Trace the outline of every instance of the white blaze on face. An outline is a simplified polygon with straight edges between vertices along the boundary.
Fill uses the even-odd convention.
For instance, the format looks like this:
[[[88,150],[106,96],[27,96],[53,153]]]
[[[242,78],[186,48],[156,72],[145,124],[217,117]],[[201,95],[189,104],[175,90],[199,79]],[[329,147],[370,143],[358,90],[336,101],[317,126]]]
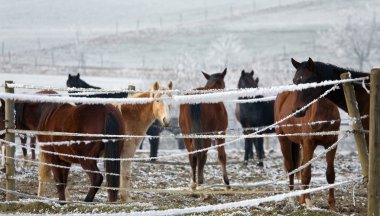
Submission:
[[[167,124],[168,123],[169,125],[171,118],[171,101],[170,97],[166,94],[165,94],[161,96],[164,107],[164,116]]]

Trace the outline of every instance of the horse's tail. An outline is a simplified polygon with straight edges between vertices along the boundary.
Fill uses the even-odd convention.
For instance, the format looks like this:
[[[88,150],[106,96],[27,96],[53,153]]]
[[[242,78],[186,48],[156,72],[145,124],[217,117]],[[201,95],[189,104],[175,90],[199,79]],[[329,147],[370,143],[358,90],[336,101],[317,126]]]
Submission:
[[[110,189],[108,189],[109,202],[110,201],[112,202],[117,201],[118,190],[120,183],[120,160],[106,160],[105,165],[107,184]],[[112,138],[107,138],[111,140],[105,144],[104,151],[104,157],[111,159],[120,159],[121,149],[122,145],[120,144],[121,140],[117,141],[112,140]],[[119,134],[121,126],[115,116],[116,115],[108,114],[105,121],[105,134],[111,134],[115,135]]]
[[[190,107],[191,126],[191,133],[196,134],[202,133],[201,111],[201,104],[191,104]],[[197,139],[193,138],[193,151],[196,150],[202,149],[203,147],[203,139]]]
[[[292,143],[292,152],[293,158],[292,156],[294,167],[294,169],[296,169],[301,165],[303,158],[302,158],[303,156],[301,152],[300,145],[295,143]],[[301,173],[300,171],[295,173],[296,178],[300,180],[301,178]]]

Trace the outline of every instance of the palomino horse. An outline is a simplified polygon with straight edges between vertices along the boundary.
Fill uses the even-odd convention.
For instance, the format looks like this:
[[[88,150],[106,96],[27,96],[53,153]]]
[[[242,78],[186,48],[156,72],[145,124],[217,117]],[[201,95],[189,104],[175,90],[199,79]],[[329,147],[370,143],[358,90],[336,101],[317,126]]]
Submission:
[[[157,119],[165,126],[168,126],[170,121],[170,116],[171,104],[170,102],[171,92],[157,93],[152,93],[138,93],[130,97],[133,98],[151,98],[158,99],[152,102],[143,104],[119,104],[115,106],[121,111],[125,126],[125,134],[130,135],[141,136],[145,135],[150,125]],[[129,190],[129,181],[131,174],[131,161],[124,161],[121,162],[121,169],[120,196],[122,201],[127,201],[130,199]],[[126,141],[121,153],[121,158],[133,158],[137,149],[143,138],[139,137],[140,138],[128,138]],[[150,90],[154,91],[163,90],[171,90],[173,86],[171,80],[168,84],[167,88],[161,88],[157,82],[154,83]],[[169,100],[165,100],[166,97]]]
[[[124,140],[111,141],[104,143],[99,138],[91,137],[61,136],[47,135],[38,135],[37,137],[40,142],[55,142],[75,140],[91,140],[92,142],[88,144],[81,142],[75,144],[65,145],[45,145],[41,146],[39,172],[39,177],[40,183],[38,193],[39,197],[45,192],[45,185],[50,179],[50,170],[52,171],[58,192],[59,200],[66,201],[65,191],[71,164],[76,163],[80,164],[87,173],[91,182],[91,186],[85,199],[86,202],[92,202],[97,191],[103,180],[103,176],[99,172],[96,160],[85,158],[88,157],[98,158],[104,155],[105,158],[120,158],[120,153]],[[35,111],[39,123],[37,128],[29,128],[34,130],[78,133],[101,134],[123,135],[125,131],[124,125],[121,114],[118,109],[111,105],[80,105],[45,103],[24,103],[24,112],[31,111]],[[117,200],[118,190],[112,189],[119,187],[120,162],[116,160],[106,160],[105,163],[106,176],[109,189],[108,194],[109,201],[113,202]],[[80,157],[72,157],[58,154],[66,154]],[[59,165],[57,166],[49,166],[45,164]]]
[[[274,116],[273,112],[274,108],[274,101],[269,101],[267,102],[245,103],[237,103],[236,105],[235,114],[237,119],[240,123],[244,130],[244,134],[248,134],[252,133],[257,129],[251,129],[270,125],[274,123]],[[256,151],[257,157],[259,161],[257,165],[263,168],[263,160],[265,156],[263,144],[263,137],[259,138],[245,138],[245,146],[244,163],[247,164],[250,157],[252,153],[252,143],[254,143]],[[253,69],[250,73],[246,73],[243,69],[238,84],[238,88],[257,88],[258,86],[259,78],[253,79],[254,72]],[[273,133],[275,130],[267,130],[260,133],[260,134],[267,133]],[[242,97],[238,99],[251,99],[246,97]],[[260,98],[264,97],[260,95],[254,98]]]
[[[340,80],[340,75],[346,72],[350,72],[352,78],[356,78],[369,76],[368,73],[354,71],[350,69],[343,68],[321,62],[314,62],[310,57],[307,61],[300,63],[292,58],[291,61],[296,70],[296,72],[293,79],[293,83],[296,84],[319,82],[330,80]],[[312,88],[297,92],[297,96],[298,95],[296,104],[298,105],[297,110],[313,100],[318,97],[332,86],[322,86],[320,87]],[[359,110],[361,116],[369,114],[370,95],[362,86],[362,82],[358,83],[353,83],[355,86],[355,92]],[[344,95],[343,88],[341,87],[329,93],[326,97],[340,108],[347,112],[348,112]],[[362,120],[364,130],[369,130],[369,118],[367,118]],[[366,136],[367,148],[369,141],[369,137],[367,133]]]
[[[76,75],[68,75],[68,80],[67,78],[66,85],[67,87],[84,88],[101,89],[100,87],[94,86],[89,84],[80,78],[80,74],[79,73]],[[90,97],[111,98],[124,98],[128,97],[128,93],[126,92],[109,92],[107,93],[96,93],[87,95],[83,94],[84,97]],[[159,136],[162,131],[163,131],[163,127],[159,121],[155,121],[148,129],[146,133],[147,135],[152,136]],[[149,139],[150,147],[150,157],[156,157],[158,152],[159,140],[159,138],[151,138],[153,139]],[[169,129],[172,133],[177,134],[178,130],[174,130],[176,129],[171,130]],[[74,93],[76,92],[71,92]]]
[[[322,98],[307,109],[303,117],[292,117],[280,123],[278,128],[276,128],[276,133],[281,134],[308,133],[327,131],[335,131],[339,130],[340,124],[340,118],[337,106],[332,103],[328,99]],[[278,137],[281,146],[281,150],[284,157],[284,163],[286,171],[290,172],[299,167],[301,161],[303,165],[312,159],[315,148],[319,145],[323,146],[326,149],[336,142],[338,138],[338,135],[319,136],[293,136],[290,135]],[[275,120],[279,121],[293,112],[293,108],[296,103],[297,95],[295,92],[283,92],[277,96],[275,103]],[[333,184],[335,180],[334,161],[336,151],[336,147],[327,153],[326,158],[327,164],[326,177],[329,184]],[[302,185],[303,189],[308,189],[311,178],[311,165],[302,170],[301,177]],[[335,209],[334,187],[329,190],[329,197],[328,201],[330,205],[330,209]],[[300,203],[305,203],[308,208],[312,206],[309,193],[301,196]],[[289,187],[292,191],[294,187],[294,175],[289,175]],[[317,121],[325,121],[325,119],[330,122],[315,125],[306,124]],[[302,124],[302,126],[283,126],[287,124]],[[330,123],[333,120],[339,120],[332,123]],[[302,150],[300,150],[300,146],[302,146]]]
[[[223,102],[212,104],[184,104],[180,105],[179,124],[183,134],[198,134],[202,133],[211,134],[214,132],[224,131],[217,134],[225,134],[225,131],[228,125],[228,119],[226,110]],[[203,151],[188,155],[191,168],[191,189],[193,190],[197,189],[202,190],[202,185],[204,182],[204,175],[203,177],[204,168],[207,158],[207,151]],[[224,78],[228,69],[225,69],[222,73],[218,73],[210,75],[206,73],[202,72],[207,80],[207,83],[205,87],[196,88],[196,90],[219,89],[224,89],[225,87]],[[211,139],[197,139],[185,138],[184,140],[187,150],[191,152],[203,149],[211,146]],[[217,148],[219,160],[221,164],[223,179],[227,189],[230,189],[226,166],[226,154],[223,146]],[[217,145],[224,143],[225,139],[216,139]],[[201,192],[201,198],[205,197]],[[196,173],[198,174],[196,182]]]

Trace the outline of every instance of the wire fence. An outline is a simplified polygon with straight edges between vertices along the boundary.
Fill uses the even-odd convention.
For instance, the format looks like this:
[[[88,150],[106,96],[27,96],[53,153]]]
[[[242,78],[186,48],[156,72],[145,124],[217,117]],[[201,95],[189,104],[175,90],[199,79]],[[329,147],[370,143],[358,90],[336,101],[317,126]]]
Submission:
[[[273,184],[294,174],[309,166],[317,160],[332,150],[354,131],[327,131],[311,133],[275,134],[261,134],[266,130],[278,127],[290,127],[328,123],[333,124],[339,120],[322,121],[291,125],[278,125],[281,123],[301,112],[305,110],[320,99],[338,88],[338,84],[349,82],[363,81],[369,78],[357,78],[348,80],[330,81],[300,85],[292,85],[269,88],[243,89],[196,91],[183,91],[179,90],[161,91],[155,91],[155,93],[176,93],[171,97],[136,99],[132,98],[116,99],[109,99],[70,97],[60,96],[58,97],[42,95],[28,95],[0,93],[0,98],[12,100],[39,102],[100,104],[117,103],[129,103],[133,104],[142,103],[147,103],[158,100],[170,100],[176,104],[207,103],[213,103],[226,101],[248,103],[269,100],[273,100],[273,97],[262,98],[257,100],[251,99],[235,100],[240,97],[253,97],[259,94],[276,94],[283,91],[292,91],[331,85],[334,85],[317,98],[295,112],[272,124],[265,127],[251,129],[255,131],[248,134],[235,135],[223,134],[219,132],[212,134],[187,134],[160,136],[151,136],[95,134],[72,133],[62,132],[21,130],[9,129],[1,130],[0,134],[9,133],[35,135],[68,136],[75,137],[92,138],[87,140],[73,140],[57,142],[39,142],[38,146],[57,145],[90,144],[94,142],[108,142],[122,139],[151,138],[223,139],[232,138],[233,140],[225,142],[219,145],[188,152],[155,157],[111,158],[99,158],[79,156],[49,151],[41,149],[38,151],[48,154],[75,158],[85,160],[94,160],[103,161],[107,160],[118,161],[147,161],[180,157],[222,147],[247,138],[275,137],[286,136],[334,136],[343,135],[332,145],[303,165],[281,177],[266,182],[267,185]],[[284,194],[233,203],[228,203],[206,207],[200,207],[181,209],[173,209],[165,211],[151,211],[158,215],[162,215],[176,213],[180,214],[187,213],[208,211],[229,208],[236,206],[240,207],[247,206],[253,206],[252,202],[257,203],[280,200],[290,197],[297,196],[301,194],[314,192],[359,181],[359,179],[351,179],[351,180],[320,187],[300,191],[296,191]],[[142,91],[134,91],[122,89],[116,90],[93,89],[61,88],[14,84],[11,84],[7,87],[16,88],[44,89],[64,91],[95,92],[121,92],[136,93]],[[0,188],[0,191],[11,193],[21,197],[37,199],[49,202],[57,202],[56,200],[18,192]],[[70,169],[70,167],[18,158],[12,158],[16,161],[32,163],[36,165],[42,165]],[[102,171],[85,170],[72,167],[73,170],[120,176],[119,174],[109,173]],[[0,142],[4,143],[10,146],[17,146],[19,144],[0,139]],[[150,192],[159,193],[167,193],[170,191],[166,189],[164,190],[150,190]],[[349,118],[349,122],[358,120]],[[98,187],[102,189],[110,189],[106,187]],[[3,154],[1,155],[6,158],[11,158]],[[84,203],[75,201],[69,203]],[[369,116],[363,116],[360,118],[366,118]],[[135,191],[145,191],[143,189]]]

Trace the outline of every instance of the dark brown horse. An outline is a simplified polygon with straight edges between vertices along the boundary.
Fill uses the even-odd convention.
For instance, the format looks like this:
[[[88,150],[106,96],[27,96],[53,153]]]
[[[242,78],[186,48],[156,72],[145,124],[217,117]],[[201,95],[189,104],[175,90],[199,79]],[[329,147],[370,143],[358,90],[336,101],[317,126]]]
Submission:
[[[340,120],[340,118],[337,106],[332,103],[328,99],[322,98],[307,109],[303,117],[293,117],[279,124],[280,127],[276,128],[276,134],[283,134],[306,133],[328,131],[338,131],[340,126],[340,121],[336,121],[331,124],[330,122],[321,124],[309,125],[307,123],[318,121],[323,121]],[[315,148],[319,145],[323,146],[326,149],[336,142],[338,138],[338,135],[318,136],[313,136],[286,136],[278,137],[281,146],[281,150],[284,157],[284,163],[286,171],[290,172],[299,167],[301,160],[303,165],[312,159]],[[278,95],[275,102],[275,120],[278,121],[292,113],[297,99],[297,94],[294,92],[283,92]],[[334,161],[336,151],[336,147],[327,153],[326,157],[327,165],[326,176],[328,184],[333,184],[335,180]],[[306,190],[309,186],[311,178],[311,166],[307,166],[301,173],[302,188]],[[330,205],[330,209],[335,209],[335,203],[334,190],[332,187],[329,191],[329,197],[328,201]],[[309,209],[312,205],[309,193],[301,196],[300,203],[305,203]],[[294,187],[294,175],[289,175],[289,185],[291,191]],[[286,124],[304,124],[301,126],[281,126]],[[302,145],[302,151],[300,148]],[[303,157],[301,159],[301,153]]]
[[[251,129],[270,125],[274,123],[274,101],[265,101],[267,102],[245,103],[237,103],[235,111],[236,118],[244,129],[244,134],[249,134],[253,133],[257,129]],[[253,147],[252,144],[254,144],[258,160],[258,166],[263,167],[263,162],[265,155],[263,144],[263,137],[259,138],[245,138],[245,146],[244,163],[247,164],[252,152]],[[258,88],[259,78],[254,79],[253,77],[254,73],[253,69],[250,73],[246,73],[243,69],[238,84],[238,88]],[[274,129],[269,129],[259,133],[261,134],[270,133],[274,133]],[[262,94],[255,97],[256,98],[263,98]],[[249,99],[251,98],[243,97],[240,99]]]
[[[120,154],[124,141],[120,140],[103,143],[100,138],[92,137],[60,136],[48,135],[38,135],[37,137],[40,142],[49,142],[79,140],[95,140],[89,144],[81,143],[66,145],[47,145],[41,146],[39,170],[39,177],[40,183],[38,193],[40,197],[44,192],[45,183],[50,181],[50,169],[52,172],[55,180],[60,202],[66,200],[65,191],[71,163],[79,163],[87,173],[90,179],[92,187],[88,191],[85,201],[89,202],[93,201],[94,197],[100,186],[103,180],[103,176],[99,172],[96,160],[83,158],[88,157],[98,158],[104,155],[105,158],[120,158]],[[110,134],[123,135],[125,131],[124,125],[120,111],[112,105],[80,105],[76,106],[71,104],[37,103],[22,103],[24,115],[28,112],[33,115],[38,119],[37,128],[35,122],[29,126],[31,130],[79,133],[100,134]],[[120,161],[106,160],[105,166],[108,188],[119,188]],[[109,201],[113,202],[117,200],[118,190],[108,189]],[[48,151],[79,156],[79,158],[52,154],[43,151]],[[42,164],[45,163],[62,166],[61,167],[49,166]]]
[[[343,68],[321,62],[315,62],[310,58],[306,61],[301,63],[296,61],[292,57],[291,61],[296,70],[295,75],[293,79],[293,83],[296,84],[319,82],[330,80],[340,80],[340,75],[346,72],[350,72],[352,78],[356,78],[369,76],[368,73],[354,71],[351,69]],[[316,98],[332,86],[324,86],[322,87],[312,88],[297,92],[297,110]],[[362,83],[354,83],[356,98],[358,105],[359,111],[361,116],[369,114],[370,94],[362,87]],[[348,108],[347,108],[344,94],[343,89],[340,84],[340,88],[336,90],[329,93],[326,97],[334,103],[340,108],[347,112],[348,112]],[[365,130],[369,130],[369,118],[367,118],[362,120],[363,126]],[[367,133],[366,136],[367,148],[369,141],[369,137]]]
[[[192,105],[184,104],[180,105],[179,125],[183,134],[211,134],[218,131],[225,131],[228,125],[228,119],[226,110],[223,102],[212,104],[190,104]],[[207,151],[204,151],[189,155],[189,160],[191,168],[191,186],[192,190],[198,189],[202,189],[202,185],[204,182],[204,175],[203,177],[204,168],[207,158]],[[207,83],[205,87],[196,88],[197,90],[218,89],[224,89],[225,87],[224,79],[227,68],[222,73],[218,73],[210,75],[206,73],[202,72],[207,80]],[[207,148],[211,146],[211,139],[190,139],[188,138],[184,140],[186,148],[190,152]],[[224,146],[217,148],[219,160],[221,164],[223,179],[228,189],[229,187],[229,181],[226,169],[226,155]],[[225,139],[216,139],[217,145],[224,143]],[[196,182],[196,173],[198,174]],[[203,194],[200,195],[204,198]],[[225,135],[225,132],[221,133]]]

